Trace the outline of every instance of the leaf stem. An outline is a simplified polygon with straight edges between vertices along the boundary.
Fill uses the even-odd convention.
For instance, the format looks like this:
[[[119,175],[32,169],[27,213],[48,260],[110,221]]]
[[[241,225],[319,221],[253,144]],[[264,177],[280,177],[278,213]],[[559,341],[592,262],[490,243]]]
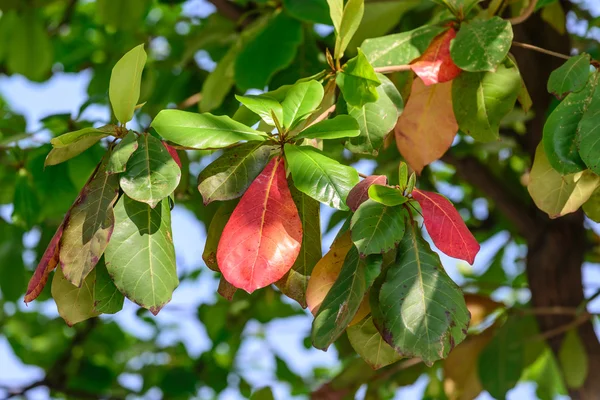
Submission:
[[[359,176],[359,177],[363,178],[363,179],[368,177],[369,176],[362,173],[357,171],[357,172]]]
[[[570,59],[570,56],[542,48],[530,44],[513,41],[512,45],[530,50],[536,51],[541,53],[567,60]]]
[[[374,68],[375,72],[378,72],[384,74],[392,73],[397,72],[402,72],[411,70],[411,66],[409,65],[397,65],[393,66],[381,67]]]
[[[534,13],[538,0],[530,0],[528,6],[522,14],[513,18],[508,19],[508,20],[512,25],[516,25],[520,24],[524,22]]]

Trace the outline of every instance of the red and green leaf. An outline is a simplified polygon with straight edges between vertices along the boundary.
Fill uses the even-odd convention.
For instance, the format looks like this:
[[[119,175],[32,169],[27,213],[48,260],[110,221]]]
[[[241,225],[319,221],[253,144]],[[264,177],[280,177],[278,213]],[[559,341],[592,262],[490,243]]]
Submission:
[[[223,231],[217,250],[217,263],[226,280],[235,286],[250,293],[257,289],[270,285],[280,279],[290,270],[299,254],[302,241],[302,225],[287,183],[283,158],[279,157],[270,161],[263,171],[249,187],[231,216]]]
[[[473,264],[475,258],[480,248],[479,244],[468,229],[457,210],[454,207],[445,197],[439,194],[417,189],[412,192],[413,197],[420,205],[422,210],[425,226],[434,243],[438,249],[448,256],[461,259]]]
[[[24,300],[26,304],[37,298],[44,288],[48,280],[50,272],[56,268],[59,260],[59,243],[63,233],[64,223],[61,223],[44,253],[32,277],[29,282]]]
[[[431,43],[425,52],[418,58],[411,63],[411,68],[422,80],[426,86],[451,81],[461,73],[461,69],[456,66],[450,55],[450,43],[456,36],[456,32],[452,27],[445,32],[437,36]]]
[[[374,184],[383,185],[387,185],[387,180],[386,176],[382,175],[372,175],[367,177],[353,187],[349,194],[348,194],[346,202],[349,208],[354,212],[356,211],[363,202],[369,199],[368,191],[370,186]]]

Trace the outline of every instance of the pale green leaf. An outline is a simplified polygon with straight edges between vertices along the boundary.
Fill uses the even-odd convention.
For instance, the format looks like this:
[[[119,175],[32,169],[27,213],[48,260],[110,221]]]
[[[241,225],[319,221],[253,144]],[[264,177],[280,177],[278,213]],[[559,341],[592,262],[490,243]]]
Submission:
[[[357,137],[360,133],[358,122],[353,117],[346,115],[339,115],[332,119],[327,119],[313,125],[304,130],[294,138],[298,140],[303,139],[334,139],[350,137]]]
[[[318,107],[324,96],[324,90],[321,84],[311,79],[310,81],[297,83],[290,87],[286,94],[282,104],[283,108],[283,126],[289,130],[299,122],[308,117],[310,113]]]
[[[379,369],[395,362],[402,358],[390,345],[385,342],[375,327],[371,315],[355,325],[348,327],[347,332],[350,343],[354,349],[363,359],[367,363],[374,369]]]
[[[583,386],[588,375],[588,358],[587,351],[576,329],[569,330],[564,338],[560,349],[558,355],[565,382],[569,388],[577,389]]]
[[[277,121],[281,125],[284,119],[282,105],[275,99],[267,95],[243,96],[235,95],[236,99],[253,112],[259,115],[263,121],[269,125],[276,126],[276,125],[273,119],[273,114]]]
[[[365,103],[374,102],[379,98],[377,88],[381,84],[373,68],[365,56],[363,52],[359,49],[356,57],[348,61],[340,73],[337,73],[336,82],[343,94],[345,102],[355,107],[362,107]]]
[[[106,166],[107,173],[111,174],[124,172],[128,161],[132,155],[138,148],[137,136],[133,131],[129,131],[129,133],[116,145],[109,158],[107,168]]]
[[[103,130],[92,128],[84,128],[84,129],[68,133],[52,139],[51,141],[53,148],[48,155],[45,161],[45,166],[55,165],[68,160],[80,154],[91,147],[105,137],[110,136],[107,132]]]
[[[336,39],[334,57],[338,59],[342,58],[348,45],[358,28],[362,19],[364,12],[364,0],[347,0],[343,10],[340,22],[336,25],[334,18],[333,11],[331,15],[334,22],[334,26],[336,33]],[[338,12],[336,9],[336,15]]]
[[[65,278],[61,269],[57,267],[52,282],[51,292],[58,309],[59,314],[68,325],[72,326],[77,323],[99,315],[100,313],[94,309],[94,293],[95,271],[92,271],[82,283],[81,287],[75,286]]]
[[[109,96],[113,111],[117,119],[123,124],[127,123],[132,119],[134,111],[139,99],[142,73],[147,57],[143,44],[135,47],[124,55],[115,65],[112,70],[109,86]]]
[[[370,199],[387,206],[397,206],[403,204],[408,201],[408,198],[404,196],[400,189],[394,188],[388,186],[380,185],[371,185],[368,190],[368,194]]]

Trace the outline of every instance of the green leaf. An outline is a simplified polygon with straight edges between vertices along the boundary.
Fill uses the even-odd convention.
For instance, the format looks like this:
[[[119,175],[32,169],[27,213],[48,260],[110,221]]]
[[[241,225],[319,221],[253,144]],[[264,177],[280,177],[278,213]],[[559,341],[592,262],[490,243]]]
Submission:
[[[432,40],[439,34],[445,31],[447,28],[441,26],[429,25],[425,25],[414,30],[365,40],[361,47],[362,50],[373,67],[382,67],[394,65],[405,65],[417,58],[426,50]]]
[[[591,56],[585,52],[577,56],[569,58],[562,66],[552,72],[549,78],[547,85],[548,92],[553,94],[560,99],[569,93],[573,92],[577,92],[583,89],[586,85],[588,81],[590,73],[590,68]]]
[[[365,104],[361,107],[354,107],[348,104],[347,109],[349,115],[356,119],[359,125],[360,131],[360,135],[350,139],[346,143],[346,148],[354,153],[363,154],[377,155],[386,135],[394,128],[400,114],[398,107],[388,96],[387,92],[393,93],[392,89],[387,85],[385,80],[381,79],[383,84],[376,88],[379,97],[377,101]],[[397,95],[396,99],[402,99],[395,89]]]
[[[558,356],[565,381],[568,387],[573,389],[577,389],[582,387],[588,375],[588,359],[587,352],[576,329],[568,331],[563,340]]]
[[[77,323],[99,315],[99,313],[94,308],[94,291],[95,271],[92,271],[82,283],[81,287],[75,286],[66,279],[61,269],[57,267],[52,282],[51,292],[57,306],[59,314],[65,321],[67,325],[72,326]]]
[[[132,155],[127,164],[127,168],[120,178],[120,185],[123,190],[131,199],[149,204],[153,208],[163,199],[172,193],[178,185],[181,177],[181,170],[161,141],[148,134],[142,134],[138,139],[138,148]]]
[[[156,315],[164,305],[170,301],[173,291],[179,284],[176,270],[175,253],[172,239],[170,210],[168,201],[161,201],[156,208],[152,208],[147,204],[134,201],[124,194],[115,207],[115,229],[105,253],[105,260],[108,273],[112,276],[114,284],[127,298]]]
[[[587,167],[597,174],[600,174],[600,141],[598,140],[600,133],[597,128],[600,126],[600,88],[596,86],[593,96],[585,112],[582,116],[577,129],[577,134],[575,138],[577,147],[579,150],[579,155]]]
[[[307,306],[306,297],[308,282],[314,267],[322,257],[321,240],[320,215],[320,203],[301,192],[290,182],[289,186],[291,194],[299,214],[302,225],[303,232],[301,250],[294,264],[288,273],[276,283],[276,286],[287,296],[295,300],[304,308]]]
[[[446,6],[454,15],[463,19],[468,13],[480,0],[432,0],[435,2],[442,5]]]
[[[372,317],[368,316],[358,324],[348,327],[347,332],[350,343],[354,349],[363,359],[366,363],[374,369],[379,369],[395,362],[402,358],[392,347],[385,342],[373,323]]]
[[[342,58],[349,43],[359,26],[364,13],[364,0],[348,0],[345,5],[340,19],[339,14],[340,4],[331,9],[331,17],[333,21],[336,34],[336,39],[334,55],[335,59],[338,60]],[[332,2],[329,2],[331,8]],[[336,15],[334,19],[334,11]]]
[[[16,73],[24,75],[27,78],[34,81],[41,81],[49,78],[54,59],[53,50],[53,46],[43,19],[37,16],[35,8],[31,7],[24,7],[24,13],[14,17],[10,34],[10,40],[4,43],[4,47],[7,47],[6,67],[11,74]]]
[[[552,218],[556,218],[577,211],[591,197],[593,193],[600,184],[600,177],[588,171],[584,171],[563,176],[551,167],[544,150],[544,147],[540,144],[536,150],[534,162],[530,174],[528,188],[529,193],[538,208],[548,214]]]
[[[283,126],[289,130],[299,122],[307,118],[320,104],[324,96],[324,91],[322,86],[318,81],[311,80],[307,82],[300,82],[293,85],[288,91],[282,104],[283,108]]]
[[[106,166],[107,173],[112,174],[124,172],[128,161],[132,155],[138,148],[137,136],[133,131],[129,131],[129,133],[116,145],[109,158],[107,168]]]
[[[14,195],[12,203],[14,208],[11,216],[13,224],[27,230],[31,229],[40,219],[40,203],[31,177],[25,168],[19,170],[17,178],[14,187]]]
[[[327,0],[329,8],[330,17],[333,23],[334,29],[337,32],[339,32],[343,15],[344,4],[344,0]]]
[[[463,295],[458,287],[448,276],[443,268],[438,255],[431,250],[429,245],[422,237],[416,226],[410,220],[407,232],[399,246],[395,263],[389,266],[372,288],[370,298],[373,321],[386,342],[404,357],[420,357],[426,365],[430,366],[437,360],[446,358],[452,349],[463,341],[466,335],[470,317]]]
[[[368,194],[370,199],[381,204],[388,206],[397,206],[403,204],[409,200],[405,197],[400,189],[394,188],[388,186],[380,185],[371,185],[368,190]]]
[[[303,21],[308,22],[321,23],[319,24],[331,25],[332,21],[329,15],[328,5],[326,0],[283,0],[283,5],[287,12],[292,16]]]
[[[230,201],[224,202],[217,210],[211,219],[203,252],[202,257],[208,268],[216,272],[220,272],[217,262],[216,255],[218,246],[223,230],[239,201],[238,199]]]
[[[506,57],[512,44],[513,34],[511,23],[497,16],[495,16],[488,20],[474,20],[468,23],[463,23],[455,39],[452,41],[450,50],[452,59],[457,66],[462,69],[469,72],[494,71],[498,66]]]
[[[276,126],[272,116],[274,115],[280,125],[283,121],[283,114],[282,105],[275,99],[266,95],[244,96],[235,95],[236,99],[253,112],[259,115],[264,122],[272,126]]]
[[[294,139],[300,140],[301,139],[334,139],[350,137],[357,137],[360,133],[358,122],[353,117],[346,115],[339,115],[334,118],[325,120],[311,126],[301,132]]]
[[[516,385],[520,378],[524,367],[524,354],[525,350],[523,345],[525,336],[521,334],[522,328],[515,319],[509,319],[496,334],[492,340],[485,348],[480,355],[478,361],[478,371],[482,386],[486,390],[495,398],[502,399],[506,398],[506,393]]]
[[[261,141],[265,140],[264,134],[234,120],[227,116],[215,116],[209,113],[200,114],[176,110],[162,110],[153,121],[151,126],[165,139],[182,146],[200,150],[207,149],[215,149],[227,147],[240,141]]]
[[[405,231],[405,220],[406,216],[405,209],[399,206],[391,207],[372,200],[367,200],[361,204],[352,217],[350,225],[352,240],[358,249],[361,256],[373,254],[382,254],[392,249],[401,241]]]
[[[221,105],[232,88],[234,84],[234,63],[240,50],[238,45],[234,44],[221,59],[214,70],[206,78],[203,83],[201,92],[202,96],[199,107],[201,112],[206,112],[211,111],[217,108]]]
[[[398,181],[399,185],[402,190],[406,189],[408,182],[408,168],[407,164],[403,161],[402,160],[399,164],[399,177]]]
[[[276,148],[273,146],[264,145],[264,142],[249,142],[224,151],[222,155],[203,170],[198,177],[198,189],[201,194],[206,205],[216,200],[221,201],[229,200],[240,197],[265,167],[269,159],[271,152]]]
[[[320,151],[308,146],[297,146],[286,144],[284,149],[288,170],[291,172],[294,184],[299,190],[316,200],[338,209],[347,210],[348,208],[345,201],[350,190],[357,184],[359,180],[357,172],[351,167],[346,166],[324,155]]]
[[[264,387],[257,390],[250,396],[250,400],[274,400],[274,396],[273,395],[270,387]]]
[[[596,189],[592,194],[588,200],[584,203],[582,207],[587,217],[596,222],[600,222],[600,189]]]
[[[376,88],[381,84],[373,68],[362,51],[358,48],[358,55],[350,60],[346,64],[341,72],[337,74],[336,82],[342,92],[347,103],[355,107],[361,107],[367,103],[376,101],[379,96]]]
[[[555,108],[546,121],[544,126],[543,141],[545,151],[550,163],[555,170],[564,175],[581,171],[586,169],[586,165],[581,158],[577,148],[577,140],[579,124],[587,110],[595,93],[597,82],[596,77],[592,78],[583,90],[571,93]]]
[[[119,178],[115,175],[109,175],[105,172],[107,155],[98,167],[90,181],[83,187],[76,201],[65,218],[64,226],[60,244],[60,265],[66,279],[79,288],[86,277],[95,267],[107,246],[113,232],[114,224],[113,206],[117,198],[119,190]]]
[[[109,86],[109,96],[113,111],[117,119],[123,124],[127,123],[132,119],[134,111],[140,96],[141,77],[147,57],[143,44],[135,47],[124,55],[115,65],[112,70]]]
[[[302,42],[302,25],[299,20],[289,17],[285,12],[279,12],[269,21],[265,28],[246,44],[239,54],[235,62],[235,82],[240,89],[245,90],[252,88],[262,89],[267,85],[274,74],[288,66],[293,61],[297,48]]]
[[[94,290],[94,308],[96,312],[107,314],[115,314],[123,308],[124,300],[124,296],[117,288],[113,282],[104,263],[105,262],[100,262],[94,270],[96,275]]]
[[[521,77],[516,67],[508,68],[500,64],[495,72],[480,72],[474,73],[464,72],[455,79],[452,86],[452,101],[455,116],[461,130],[479,141],[485,142],[498,140],[501,120],[513,109],[521,88]]]
[[[47,166],[58,164],[68,160],[80,154],[95,144],[103,138],[109,136],[107,132],[103,130],[92,128],[84,128],[84,129],[68,133],[55,138],[51,140],[53,148],[46,158],[44,165]]]
[[[323,301],[313,322],[311,336],[314,347],[325,350],[342,334],[358,310],[365,295],[381,271],[382,261],[382,255],[372,255],[366,258],[361,258],[357,249],[353,246],[347,254],[338,277]]]

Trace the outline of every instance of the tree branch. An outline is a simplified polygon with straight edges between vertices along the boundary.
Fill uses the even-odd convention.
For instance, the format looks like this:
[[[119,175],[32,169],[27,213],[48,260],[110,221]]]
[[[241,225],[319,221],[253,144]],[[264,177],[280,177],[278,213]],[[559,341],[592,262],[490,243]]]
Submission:
[[[375,72],[378,72],[384,74],[392,73],[397,72],[402,72],[411,70],[411,65],[398,65],[394,66],[380,67],[374,68]]]
[[[508,20],[512,25],[516,25],[520,24],[524,22],[534,13],[536,5],[538,0],[530,0],[528,7],[525,10],[522,14],[516,17],[512,18]]]
[[[571,57],[570,56],[560,53],[549,50],[536,46],[530,44],[514,41],[513,40],[512,45],[513,46],[524,48],[530,50],[549,55],[559,58],[567,60]]]

